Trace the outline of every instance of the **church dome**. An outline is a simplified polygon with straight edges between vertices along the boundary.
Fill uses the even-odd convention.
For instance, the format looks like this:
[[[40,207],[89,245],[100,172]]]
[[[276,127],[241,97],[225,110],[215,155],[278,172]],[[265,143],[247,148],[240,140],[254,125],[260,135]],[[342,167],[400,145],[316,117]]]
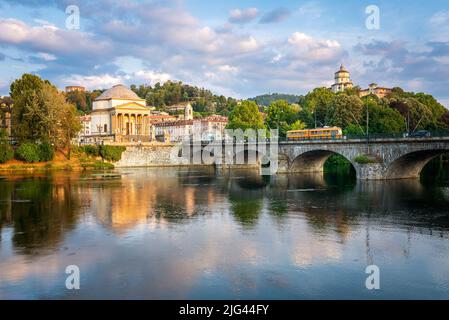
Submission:
[[[340,68],[335,74],[345,73],[349,73],[342,64],[340,67]]]
[[[99,97],[95,99],[95,101],[102,100],[118,99],[133,100],[141,100],[143,99],[139,98],[137,94],[123,85],[119,84],[114,86],[110,89],[102,93]]]

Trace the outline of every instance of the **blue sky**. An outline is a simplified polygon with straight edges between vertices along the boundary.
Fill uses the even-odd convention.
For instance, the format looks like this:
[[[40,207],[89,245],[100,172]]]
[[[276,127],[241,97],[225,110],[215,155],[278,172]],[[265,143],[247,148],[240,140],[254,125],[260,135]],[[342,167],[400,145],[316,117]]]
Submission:
[[[304,94],[315,87],[331,85],[334,73],[342,62],[351,72],[354,82],[364,88],[372,81],[384,86],[400,86],[407,90],[434,94],[447,108],[449,104],[449,7],[447,1],[357,1],[353,0],[339,1],[266,1],[246,0],[234,1],[168,0],[164,1],[142,0],[46,0],[0,0],[0,95],[8,94],[10,82],[25,72],[35,73],[51,81],[61,88],[67,85],[79,84],[91,88],[107,88],[117,83],[132,84],[150,84],[171,79],[209,88],[218,94],[243,98],[270,92]],[[67,5],[77,5],[80,10],[80,30],[70,30],[65,27]],[[370,5],[376,5],[380,11],[380,29],[370,31],[364,24],[368,16],[364,10]]]

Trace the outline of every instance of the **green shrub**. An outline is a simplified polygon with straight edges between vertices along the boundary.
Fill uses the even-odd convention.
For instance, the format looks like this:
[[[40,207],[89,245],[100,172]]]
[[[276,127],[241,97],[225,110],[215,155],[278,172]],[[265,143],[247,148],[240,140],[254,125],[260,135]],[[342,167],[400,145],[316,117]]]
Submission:
[[[122,146],[101,145],[99,149],[100,149],[100,154],[101,156],[104,160],[116,162],[120,160],[123,152],[126,150],[126,147]]]
[[[53,159],[54,155],[54,149],[52,145],[47,141],[45,141],[39,145],[39,160],[45,162],[50,161]]]
[[[39,147],[37,144],[31,143],[24,143],[17,148],[15,154],[16,159],[24,161],[28,163],[39,162],[40,160],[40,152]]]
[[[98,146],[94,145],[88,145],[81,147],[81,150],[85,153],[90,156],[96,157],[100,156],[100,151]]]
[[[371,158],[366,155],[359,155],[354,158],[354,160],[356,163],[363,164],[374,163],[375,161]]]
[[[0,142],[0,163],[4,163],[14,158],[14,152],[11,146],[7,143]]]

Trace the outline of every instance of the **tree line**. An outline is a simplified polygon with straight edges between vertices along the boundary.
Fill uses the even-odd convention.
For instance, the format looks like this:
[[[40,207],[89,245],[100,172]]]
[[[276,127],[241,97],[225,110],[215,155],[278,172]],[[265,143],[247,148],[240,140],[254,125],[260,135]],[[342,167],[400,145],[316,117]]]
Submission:
[[[449,130],[449,111],[432,96],[424,93],[418,93],[406,92],[400,88],[395,88],[385,98],[379,98],[373,94],[360,98],[358,88],[351,89],[336,94],[327,88],[317,88],[300,98],[296,103],[289,103],[284,100],[273,101],[266,107],[261,109],[265,112],[257,116],[255,111],[261,108],[254,101],[242,101],[230,114],[228,128],[256,129],[265,128],[272,129],[279,128],[280,135],[285,136],[288,130],[329,126],[337,126],[342,128],[346,134],[354,134],[361,135],[366,134],[367,128],[369,134],[392,134],[418,131],[416,130],[445,131]]]

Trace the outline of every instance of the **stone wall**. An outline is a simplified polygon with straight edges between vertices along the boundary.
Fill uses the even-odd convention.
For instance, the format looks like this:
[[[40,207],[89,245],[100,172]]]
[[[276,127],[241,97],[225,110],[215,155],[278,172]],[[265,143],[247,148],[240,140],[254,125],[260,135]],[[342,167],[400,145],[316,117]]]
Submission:
[[[173,149],[173,145],[158,145],[156,146],[127,146],[126,151],[122,153],[122,157],[120,161],[116,163],[114,163],[115,167],[138,167],[161,166],[174,166],[173,162],[171,160],[171,153]]]

